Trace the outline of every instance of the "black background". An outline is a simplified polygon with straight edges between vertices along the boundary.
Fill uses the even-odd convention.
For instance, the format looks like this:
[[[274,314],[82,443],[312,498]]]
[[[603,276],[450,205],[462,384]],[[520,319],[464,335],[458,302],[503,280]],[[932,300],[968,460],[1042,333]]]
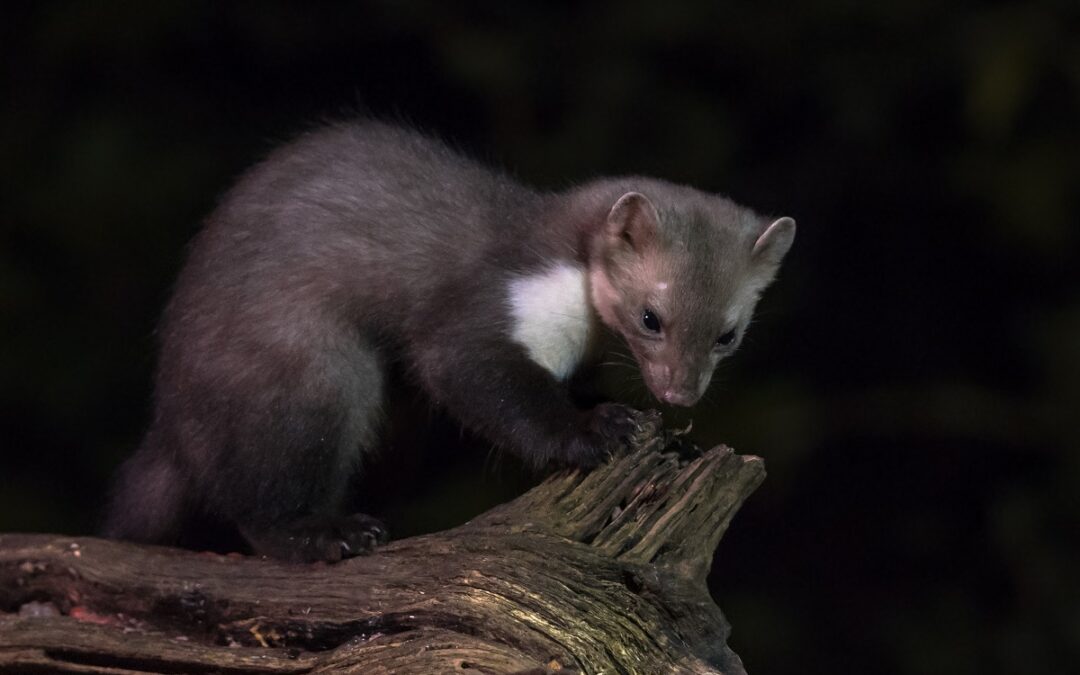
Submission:
[[[796,217],[800,231],[780,279],[767,295],[748,340],[692,417],[697,439],[764,456],[771,476],[745,506],[719,548],[710,586],[734,626],[732,642],[752,673],[1061,673],[1080,664],[1080,432],[1080,275],[1076,274],[1080,180],[1080,26],[1075,2],[1001,3],[830,0],[814,3],[614,2],[450,3],[433,0],[336,4],[265,2],[42,2],[5,8],[0,27],[0,530],[93,532],[112,469],[135,445],[148,418],[154,323],[197,223],[235,176],[277,144],[324,118],[360,113],[410,121],[541,187],[560,188],[597,175],[641,172],[721,192],[766,212]],[[475,449],[425,462],[385,514],[399,535],[457,523],[527,484],[519,469]]]

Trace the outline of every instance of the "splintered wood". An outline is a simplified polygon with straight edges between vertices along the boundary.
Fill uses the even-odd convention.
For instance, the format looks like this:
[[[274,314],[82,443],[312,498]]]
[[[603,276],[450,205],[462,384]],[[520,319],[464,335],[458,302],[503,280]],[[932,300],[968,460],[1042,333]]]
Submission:
[[[678,434],[662,431],[659,416],[648,412],[639,419],[640,432],[629,452],[590,472],[568,471],[555,474],[530,492],[455,529],[389,543],[374,554],[333,565],[289,565],[274,561],[135,545],[91,538],[12,534],[0,536],[0,673],[324,673],[742,673],[741,659],[726,645],[730,627],[704,586],[714,550],[740,504],[764,479],[763,461],[720,447],[701,453]]]

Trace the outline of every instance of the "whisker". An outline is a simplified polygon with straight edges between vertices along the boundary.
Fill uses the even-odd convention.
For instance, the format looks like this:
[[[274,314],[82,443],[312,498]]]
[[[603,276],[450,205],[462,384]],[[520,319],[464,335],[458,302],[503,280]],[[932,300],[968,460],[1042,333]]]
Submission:
[[[601,366],[611,366],[624,368],[635,371],[639,370],[636,366],[636,364],[629,363],[621,361],[604,361],[596,364],[596,365]]]

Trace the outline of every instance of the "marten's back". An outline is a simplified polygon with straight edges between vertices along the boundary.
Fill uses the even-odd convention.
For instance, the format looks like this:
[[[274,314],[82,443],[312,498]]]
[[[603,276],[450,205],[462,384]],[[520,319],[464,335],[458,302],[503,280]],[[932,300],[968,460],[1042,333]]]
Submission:
[[[529,219],[521,215],[540,209],[540,195],[450,149],[446,144],[413,131],[370,122],[337,125],[309,133],[277,151],[247,173],[225,197],[193,244],[174,302],[182,314],[207,304],[243,315],[252,304],[287,302],[337,311],[363,302],[365,312],[391,315],[402,306],[418,303],[437,294],[438,286],[500,259],[494,252],[528,235]]]

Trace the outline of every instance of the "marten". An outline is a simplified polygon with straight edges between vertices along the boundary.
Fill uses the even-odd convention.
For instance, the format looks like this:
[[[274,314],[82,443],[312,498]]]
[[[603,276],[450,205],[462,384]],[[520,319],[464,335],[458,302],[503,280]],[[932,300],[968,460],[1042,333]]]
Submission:
[[[602,178],[559,193],[532,189],[453,150],[445,143],[416,131],[370,120],[325,125],[276,150],[239,179],[208,218],[192,245],[160,324],[152,422],[137,452],[121,467],[106,520],[105,535],[142,542],[175,543],[192,521],[208,516],[237,529],[254,553],[292,561],[331,561],[367,553],[386,538],[386,528],[370,515],[341,513],[351,480],[378,439],[388,366],[398,365],[431,401],[465,428],[534,466],[590,467],[619,451],[634,428],[634,409],[610,401],[582,411],[575,405],[567,381],[591,357],[599,333],[609,331],[626,343],[651,394],[662,403],[690,407],[704,394],[717,363],[737,350],[762,291],[772,282],[796,232],[792,218],[766,218],[724,197],[649,177]]]

